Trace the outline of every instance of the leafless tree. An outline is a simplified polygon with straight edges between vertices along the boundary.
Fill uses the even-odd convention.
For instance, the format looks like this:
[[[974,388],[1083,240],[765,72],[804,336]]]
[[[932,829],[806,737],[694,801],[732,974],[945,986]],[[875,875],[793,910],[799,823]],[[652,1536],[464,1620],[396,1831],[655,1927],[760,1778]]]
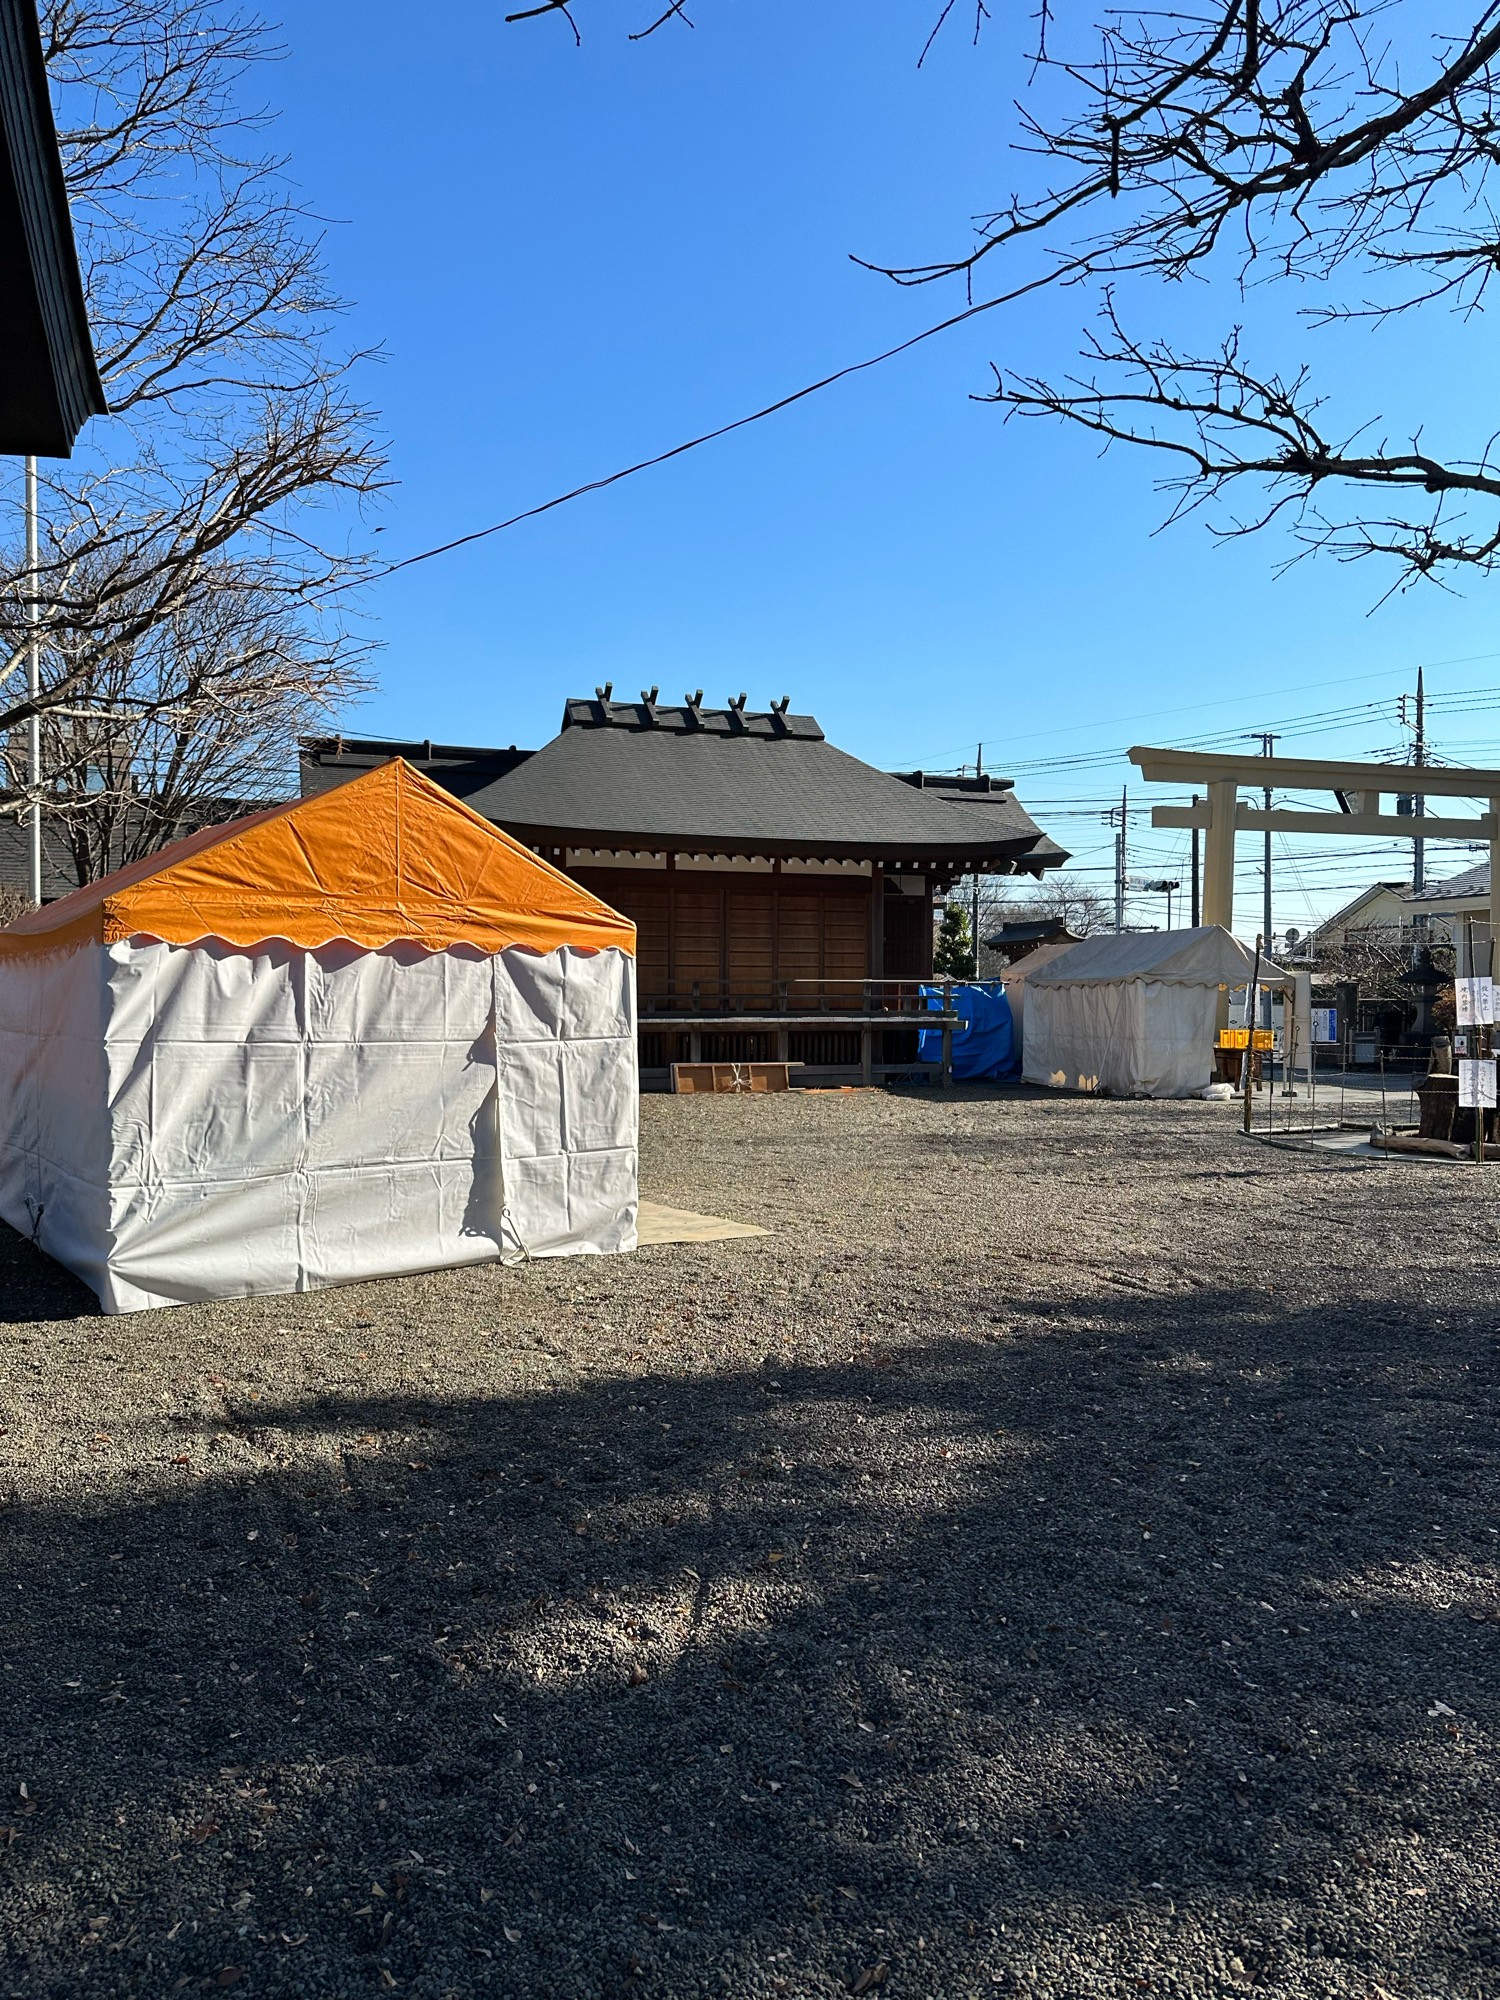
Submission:
[[[264,788],[250,779],[272,747],[270,718],[302,724],[359,688],[364,644],[343,609],[369,564],[352,538],[359,504],[383,483],[382,458],[350,376],[359,357],[336,346],[339,305],[322,276],[317,228],[291,195],[280,160],[264,146],[265,118],[249,95],[256,69],[278,53],[263,22],[228,0],[49,0],[43,26],[66,178],[109,416],[90,425],[74,461],[43,465],[43,550],[38,578],[29,577],[18,536],[0,554],[0,746],[12,807],[41,796],[47,814],[65,814],[78,863],[94,870],[143,839],[157,841],[229,795]],[[41,607],[43,675],[39,703],[25,691],[31,602]],[[25,768],[23,724],[40,708],[45,723],[42,773]]]
[[[1059,920],[1076,936],[1092,935],[1113,928],[1113,906],[1098,888],[1082,878],[1063,870],[1049,875],[1037,883],[1016,878],[980,877],[980,970],[988,974],[999,969],[998,956],[985,948],[983,942],[1004,924]]]
[[[1083,371],[1061,380],[998,369],[988,399],[1013,414],[1054,416],[1167,456],[1174,515],[1215,501],[1214,532],[1236,536],[1281,520],[1299,551],[1394,558],[1398,583],[1500,565],[1500,453],[1482,412],[1468,441],[1449,451],[1427,443],[1421,406],[1404,417],[1337,416],[1312,367],[1259,364],[1239,319],[1274,279],[1295,287],[1307,324],[1379,323],[1418,308],[1480,309],[1500,260],[1492,175],[1500,158],[1500,0],[1449,24],[1417,0],[1202,0],[1197,12],[1098,9],[1075,16],[1041,0],[1027,90],[1017,112],[1017,187],[983,216],[974,239],[951,255],[912,265],[870,263],[902,286],[961,282],[981,307],[1050,285],[1092,297]],[[1128,328],[1130,319],[1163,319],[1188,278],[1228,287],[1234,298],[1221,338],[1204,352]],[[542,0],[513,18],[571,13],[561,0]],[[923,7],[931,38],[954,10]],[[670,6],[641,31],[675,26],[681,9]],[[982,4],[970,10],[975,34],[990,17]]]
[[[1452,979],[1456,955],[1447,939],[1415,940],[1409,926],[1376,925],[1352,927],[1325,935],[1315,934],[1310,941],[1308,955],[1314,976],[1322,985],[1339,980],[1356,980],[1367,994],[1399,993],[1409,998],[1413,988],[1410,975],[1418,962],[1429,957],[1446,978]]]
[[[115,645],[90,668],[88,705],[56,705],[43,717],[43,758],[48,818],[68,852],[78,881],[91,880],[209,821],[236,814],[285,794],[288,746],[347,692],[349,677],[345,665],[309,632],[290,626],[276,597],[256,593],[254,580],[225,566],[172,615],[151,625],[132,645]]]

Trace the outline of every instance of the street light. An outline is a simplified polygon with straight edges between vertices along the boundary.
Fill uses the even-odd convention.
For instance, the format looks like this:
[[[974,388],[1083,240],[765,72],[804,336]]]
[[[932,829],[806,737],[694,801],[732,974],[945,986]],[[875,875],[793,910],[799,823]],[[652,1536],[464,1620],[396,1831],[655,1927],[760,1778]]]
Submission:
[[[1181,885],[1179,880],[1135,878],[1132,882],[1132,887],[1148,893],[1164,893],[1166,897],[1166,930],[1172,929],[1172,908],[1171,901],[1173,894],[1180,890]]]

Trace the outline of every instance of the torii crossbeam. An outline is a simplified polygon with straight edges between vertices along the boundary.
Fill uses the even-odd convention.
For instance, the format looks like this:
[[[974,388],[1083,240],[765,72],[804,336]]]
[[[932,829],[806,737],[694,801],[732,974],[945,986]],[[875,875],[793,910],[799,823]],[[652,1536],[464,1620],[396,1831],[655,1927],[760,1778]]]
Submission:
[[[1152,812],[1152,827],[1167,829],[1201,828],[1205,831],[1203,921],[1233,929],[1235,834],[1241,830],[1410,839],[1488,841],[1490,864],[1490,938],[1500,937],[1500,770],[1385,764],[1135,746],[1127,754],[1147,782],[1206,788],[1207,798],[1196,806],[1156,806]],[[1486,809],[1479,817],[1463,818],[1383,813],[1380,798],[1389,794],[1482,799]],[[1257,807],[1238,799],[1240,787],[1331,793],[1336,809],[1323,811]]]

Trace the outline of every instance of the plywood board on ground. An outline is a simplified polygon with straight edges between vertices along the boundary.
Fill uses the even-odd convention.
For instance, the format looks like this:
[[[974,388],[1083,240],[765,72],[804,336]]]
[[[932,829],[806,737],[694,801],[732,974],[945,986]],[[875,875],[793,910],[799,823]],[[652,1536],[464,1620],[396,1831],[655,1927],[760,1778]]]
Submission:
[[[747,1061],[743,1062],[722,1062],[680,1063],[672,1065],[673,1091],[679,1094],[781,1093],[791,1089],[790,1068],[802,1065],[773,1061]]]
[[[643,1200],[639,1204],[637,1232],[640,1246],[713,1241],[764,1235],[770,1232],[755,1225],[681,1210]]]

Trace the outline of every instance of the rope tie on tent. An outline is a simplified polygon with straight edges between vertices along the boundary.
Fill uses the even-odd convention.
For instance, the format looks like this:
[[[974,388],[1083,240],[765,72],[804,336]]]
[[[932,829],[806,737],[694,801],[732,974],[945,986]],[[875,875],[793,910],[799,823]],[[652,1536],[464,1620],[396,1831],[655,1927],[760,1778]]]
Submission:
[[[512,1234],[522,1254],[522,1260],[528,1262],[533,1261],[532,1254],[516,1223],[509,1204],[502,1205],[500,1216],[502,1227],[508,1222]]]

